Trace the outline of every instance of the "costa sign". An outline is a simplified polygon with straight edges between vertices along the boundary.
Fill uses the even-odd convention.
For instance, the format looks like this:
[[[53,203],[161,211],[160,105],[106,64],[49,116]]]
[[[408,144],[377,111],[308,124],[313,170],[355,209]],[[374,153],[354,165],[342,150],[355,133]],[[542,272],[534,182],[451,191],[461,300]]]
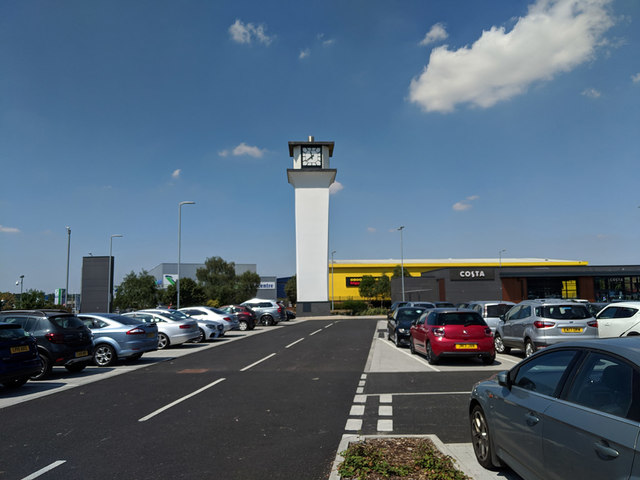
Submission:
[[[491,268],[463,268],[459,269],[452,269],[450,272],[450,281],[473,281],[490,280],[494,280],[495,276],[495,271]]]

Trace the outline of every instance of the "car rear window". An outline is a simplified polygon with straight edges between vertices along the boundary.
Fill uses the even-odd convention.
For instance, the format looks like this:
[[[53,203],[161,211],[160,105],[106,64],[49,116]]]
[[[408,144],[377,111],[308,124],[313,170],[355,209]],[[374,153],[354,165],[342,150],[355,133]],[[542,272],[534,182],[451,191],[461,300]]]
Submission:
[[[23,329],[16,325],[0,325],[0,339],[5,340],[20,338],[30,335],[23,330]]]
[[[59,316],[57,317],[50,317],[49,319],[52,323],[60,328],[69,329],[73,329],[84,326],[84,323],[78,318],[74,316]]]
[[[592,316],[585,306],[581,305],[548,305],[550,306],[538,307],[536,309],[536,314],[541,317],[545,318],[561,320],[574,319],[586,319]]]
[[[503,304],[499,304],[497,305],[487,305],[486,312],[486,317],[499,317],[507,313],[513,305]]]
[[[486,324],[482,317],[477,312],[446,312],[437,314],[436,325],[486,325]]]
[[[138,325],[146,323],[139,319],[133,317],[121,315],[114,315],[107,317],[123,325]]]

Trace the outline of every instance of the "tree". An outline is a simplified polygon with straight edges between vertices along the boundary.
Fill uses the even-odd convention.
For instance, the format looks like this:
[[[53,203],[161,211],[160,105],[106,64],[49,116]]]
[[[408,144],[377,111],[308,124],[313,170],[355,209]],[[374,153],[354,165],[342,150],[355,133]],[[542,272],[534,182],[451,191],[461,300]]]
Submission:
[[[396,265],[393,271],[392,278],[399,278],[403,276],[402,271],[404,273],[404,277],[411,277],[411,275],[406,268],[403,269],[401,265]]]
[[[238,276],[235,272],[235,262],[225,262],[221,257],[213,257],[206,259],[204,268],[199,268],[196,272],[196,276],[205,293],[208,300],[217,301],[221,305],[239,303],[255,296],[257,292],[260,282],[260,278],[258,274],[251,272],[245,272]]]
[[[132,271],[125,277],[117,289],[114,301],[113,306],[120,309],[132,309],[136,310],[155,307],[158,302],[158,289],[155,278],[143,269],[139,275]]]
[[[206,295],[203,288],[194,280],[188,277],[185,277],[180,280],[180,296],[181,306],[186,306],[203,305],[206,301]],[[177,302],[177,289],[175,285],[169,285],[165,290],[160,292],[160,298],[163,304],[176,306]]]
[[[377,279],[376,286],[375,290],[379,299],[381,303],[380,302],[381,307],[385,299],[389,299],[391,296],[391,282],[389,277],[384,273],[383,276]]]
[[[260,283],[260,276],[254,272],[247,271],[238,276],[237,275],[236,290],[236,294],[234,303],[241,303],[256,296]]]
[[[7,309],[15,309],[17,305],[14,293],[6,292],[0,292],[0,310]]]
[[[45,298],[45,292],[31,289],[21,294],[20,299],[18,303],[19,308],[24,309],[39,309],[44,308],[51,305],[47,305]]]
[[[359,287],[359,293],[361,297],[369,299],[373,299],[377,296],[376,285],[376,279],[372,276],[368,275],[364,275],[361,280]]]
[[[297,278],[294,274],[287,282],[284,289],[287,297],[293,306],[297,303]]]

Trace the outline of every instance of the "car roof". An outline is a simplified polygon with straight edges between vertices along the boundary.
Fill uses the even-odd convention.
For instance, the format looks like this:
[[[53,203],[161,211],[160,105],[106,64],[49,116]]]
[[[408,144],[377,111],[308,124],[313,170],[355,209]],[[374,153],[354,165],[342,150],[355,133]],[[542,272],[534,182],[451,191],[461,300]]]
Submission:
[[[584,339],[576,341],[564,341],[553,345],[539,351],[548,351],[559,348],[586,348],[605,351],[630,360],[640,366],[640,336],[628,336],[626,337],[603,338],[591,339]]]
[[[570,299],[557,299],[535,299],[525,300],[521,301],[518,305],[524,304],[527,305],[556,305],[560,304],[565,305],[586,305],[580,302],[575,302]]]
[[[33,309],[31,310],[5,310],[0,312],[0,314],[28,314],[49,317],[68,315],[69,316],[75,316],[74,314],[69,312],[65,310],[51,309]]]
[[[607,308],[609,306],[613,306],[617,307],[618,306],[627,307],[640,308],[640,301],[626,301],[624,302],[616,302],[607,304]]]
[[[468,305],[472,305],[476,304],[487,305],[502,304],[511,305],[515,305],[515,302],[503,300],[484,300],[480,301],[472,301],[468,303]]]

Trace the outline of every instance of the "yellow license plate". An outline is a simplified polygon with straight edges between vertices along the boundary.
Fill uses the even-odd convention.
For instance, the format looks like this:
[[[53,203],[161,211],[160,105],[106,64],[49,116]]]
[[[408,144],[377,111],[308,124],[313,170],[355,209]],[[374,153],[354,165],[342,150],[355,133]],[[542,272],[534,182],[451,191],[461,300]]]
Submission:
[[[10,350],[11,354],[15,354],[29,351],[29,347],[30,346],[27,345],[23,346],[11,347]]]
[[[479,345],[475,344],[456,344],[455,347],[457,349],[466,350],[473,349],[477,349]]]
[[[582,333],[583,329],[584,328],[578,327],[563,327],[565,328],[561,328],[562,333]]]
[[[79,351],[75,352],[75,357],[81,357],[88,356],[88,351]]]

